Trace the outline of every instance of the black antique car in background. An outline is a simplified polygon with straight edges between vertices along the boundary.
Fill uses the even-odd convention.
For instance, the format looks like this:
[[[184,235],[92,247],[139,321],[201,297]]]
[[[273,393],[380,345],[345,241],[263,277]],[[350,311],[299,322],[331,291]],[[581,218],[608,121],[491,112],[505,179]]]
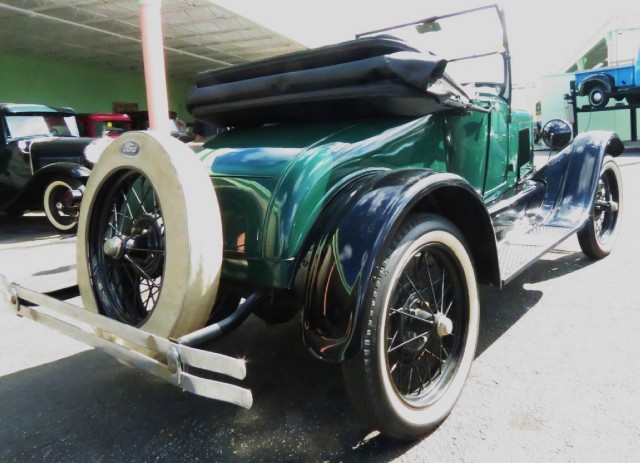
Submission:
[[[78,205],[65,205],[64,198],[67,191],[81,189],[89,176],[90,168],[99,156],[101,143],[90,138],[80,138],[75,118],[75,111],[70,108],[31,104],[1,103],[0,108],[2,127],[0,134],[0,211],[10,215],[21,215],[26,211],[44,211],[51,224],[57,229],[63,232],[73,232],[77,226]]]

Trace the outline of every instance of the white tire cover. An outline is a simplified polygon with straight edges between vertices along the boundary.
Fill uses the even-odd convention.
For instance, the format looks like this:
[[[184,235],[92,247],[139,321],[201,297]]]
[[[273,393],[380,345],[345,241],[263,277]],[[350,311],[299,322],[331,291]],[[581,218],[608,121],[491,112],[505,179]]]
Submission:
[[[92,171],[83,197],[80,214],[77,244],[77,268],[79,289],[85,309],[98,313],[98,308],[93,290],[88,260],[88,220],[94,207],[101,207],[96,198],[104,182],[115,172],[121,169],[135,169],[141,172],[152,184],[157,194],[165,226],[165,264],[162,288],[153,312],[138,328],[164,337],[177,338],[204,326],[215,301],[219,281],[222,258],[222,232],[219,208],[210,177],[194,152],[176,138],[150,131],[125,133],[107,147]]]

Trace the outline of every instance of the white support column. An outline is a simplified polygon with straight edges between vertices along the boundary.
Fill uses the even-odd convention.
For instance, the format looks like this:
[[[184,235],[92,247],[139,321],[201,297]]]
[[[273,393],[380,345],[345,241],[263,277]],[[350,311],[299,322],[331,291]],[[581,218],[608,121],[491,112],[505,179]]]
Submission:
[[[140,16],[141,36],[143,51],[145,78],[150,129],[155,131],[170,134],[169,115],[163,42],[161,10],[161,0],[136,0],[139,6]]]

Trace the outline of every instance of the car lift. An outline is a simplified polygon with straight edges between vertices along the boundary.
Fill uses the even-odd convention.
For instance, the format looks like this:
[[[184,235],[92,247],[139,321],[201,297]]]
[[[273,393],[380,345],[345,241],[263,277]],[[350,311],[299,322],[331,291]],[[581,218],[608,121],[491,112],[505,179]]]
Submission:
[[[564,99],[572,106],[573,114],[573,128],[574,134],[579,133],[578,126],[578,113],[592,113],[606,111],[629,110],[630,117],[631,141],[638,141],[637,130],[638,125],[637,112],[638,108],[640,108],[640,104],[630,104],[618,103],[613,106],[607,106],[603,108],[594,108],[589,105],[584,105],[578,109],[577,100],[577,95],[575,85],[575,81],[570,81],[570,93],[564,95]]]

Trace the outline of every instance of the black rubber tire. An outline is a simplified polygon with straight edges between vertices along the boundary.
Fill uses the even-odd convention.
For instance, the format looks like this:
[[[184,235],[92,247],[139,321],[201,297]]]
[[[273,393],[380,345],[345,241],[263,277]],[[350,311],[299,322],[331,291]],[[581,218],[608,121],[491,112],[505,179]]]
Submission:
[[[48,183],[44,190],[43,197],[43,208],[46,216],[50,223],[58,230],[63,233],[74,233],[77,229],[79,211],[76,207],[69,208],[64,205],[64,199],[67,192],[81,187],[82,183],[77,179],[66,177],[53,177]]]
[[[233,313],[238,307],[242,298],[238,295],[224,291],[218,291],[217,297],[207,323],[209,325],[216,323],[224,319]]]
[[[410,217],[396,234],[386,250],[372,289],[363,306],[367,310],[362,329],[363,348],[357,356],[343,363],[343,372],[347,390],[356,409],[366,425],[394,438],[413,439],[423,435],[439,425],[450,413],[459,397],[473,361],[477,342],[480,312],[476,276],[469,252],[460,231],[449,221],[437,215],[421,214]],[[439,277],[450,284],[442,292],[433,281]],[[446,313],[450,324],[449,333],[440,313]],[[412,381],[414,371],[419,378],[415,387]],[[436,355],[429,352],[439,346],[440,350]],[[438,303],[437,292],[445,294]],[[445,299],[450,302],[444,311]],[[427,372],[431,379],[427,381]]]
[[[578,240],[581,248],[585,255],[594,260],[602,259],[611,253],[618,235],[620,221],[622,217],[622,180],[620,171],[614,159],[610,156],[606,156],[603,162],[599,182],[595,196],[594,205],[588,219],[583,226],[577,233]],[[611,209],[602,209],[601,203],[608,202]]]
[[[608,104],[609,100],[609,96],[606,91],[604,85],[600,84],[596,84],[589,89],[588,96],[589,104],[594,108],[603,108]]]
[[[172,137],[150,132],[126,132],[108,146],[93,169],[83,196],[78,233],[77,248],[78,285],[85,309],[100,313],[163,337],[177,338],[205,326],[216,298],[222,259],[222,229],[217,201],[210,178],[197,157],[187,146]],[[140,208],[129,208],[128,198],[137,197],[126,188],[128,179],[148,183],[145,191],[154,192],[140,201]],[[112,255],[105,244],[114,237],[123,237],[118,255]],[[147,266],[140,253],[147,253],[149,265],[155,259],[157,265]],[[113,227],[109,217],[123,217]],[[118,205],[118,192],[125,201]],[[153,208],[143,207],[152,199]]]

